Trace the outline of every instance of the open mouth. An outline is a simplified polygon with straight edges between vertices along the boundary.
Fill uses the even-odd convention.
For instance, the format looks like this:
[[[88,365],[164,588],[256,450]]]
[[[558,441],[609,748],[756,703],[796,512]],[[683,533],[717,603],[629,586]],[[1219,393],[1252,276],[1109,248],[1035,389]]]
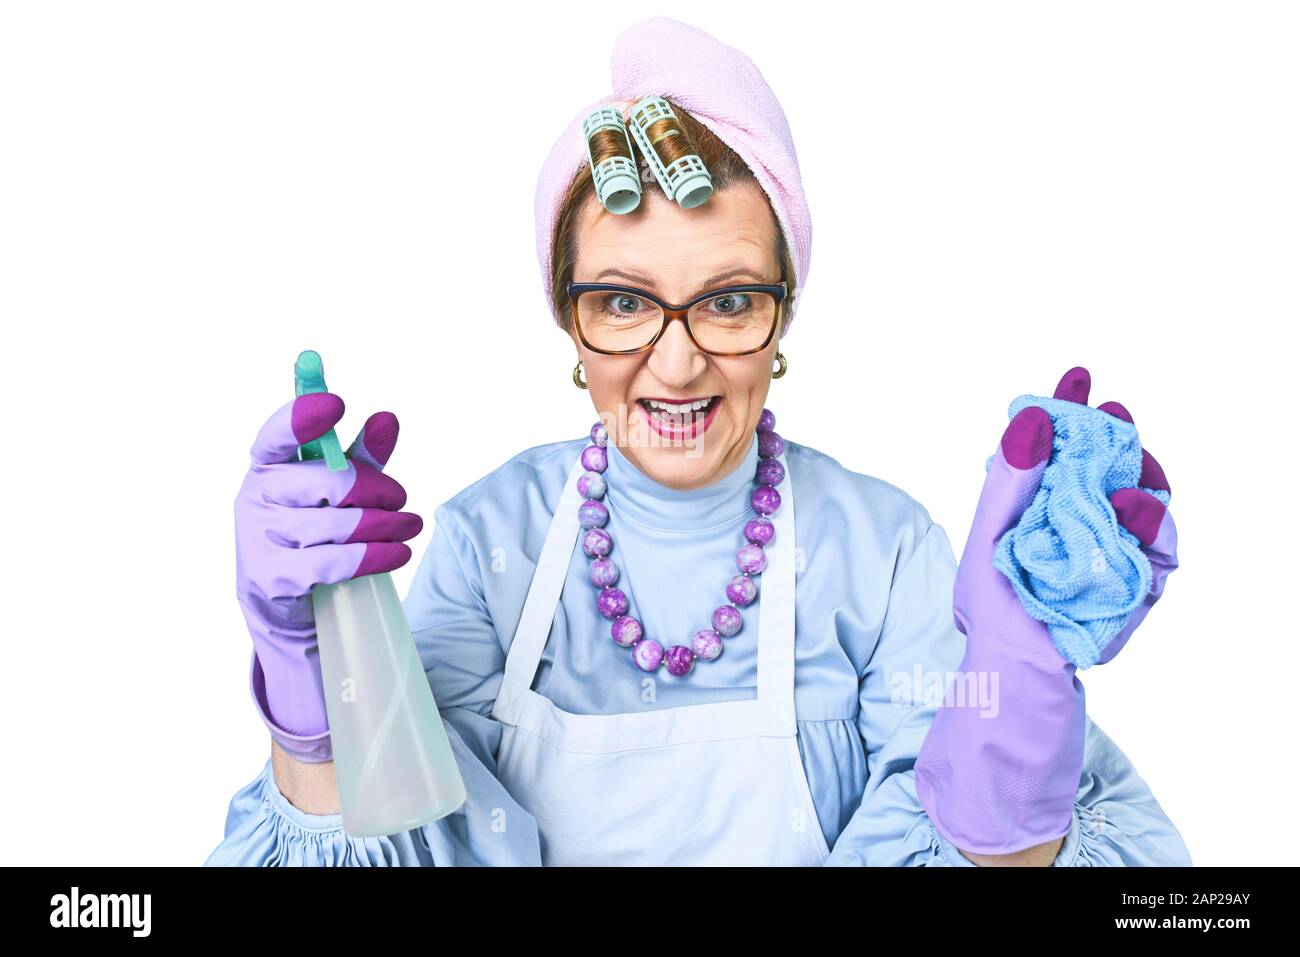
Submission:
[[[644,413],[651,428],[662,436],[673,438],[693,437],[702,433],[711,423],[722,403],[721,395],[676,400],[663,398],[640,398],[637,403]]]

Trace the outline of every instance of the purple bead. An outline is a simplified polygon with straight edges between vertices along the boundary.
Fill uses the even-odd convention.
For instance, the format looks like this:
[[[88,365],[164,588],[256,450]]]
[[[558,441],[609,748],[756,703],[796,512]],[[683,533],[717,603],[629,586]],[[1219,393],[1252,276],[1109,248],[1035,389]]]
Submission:
[[[611,628],[611,636],[616,643],[624,647],[631,647],[643,638],[643,630],[639,621],[633,617],[624,615],[615,619]]]
[[[619,589],[615,587],[608,587],[601,590],[597,598],[597,610],[604,617],[608,619],[614,619],[625,614],[628,609],[628,600],[625,594]]]
[[[584,498],[593,499],[602,499],[607,492],[607,482],[599,472],[587,471],[577,481],[577,489]]]
[[[780,435],[774,432],[759,432],[758,439],[759,456],[763,458],[775,458],[783,453],[785,446],[784,441]]]
[[[601,528],[590,528],[585,533],[582,540],[582,546],[586,554],[591,557],[602,557],[609,554],[613,545],[612,537]]]
[[[607,523],[609,515],[607,508],[599,501],[589,499],[583,502],[579,509],[579,521],[583,528],[590,528],[603,526]]]
[[[751,575],[759,574],[765,569],[767,562],[765,552],[761,546],[753,544],[747,544],[738,549],[736,555],[736,563],[740,571]]]
[[[770,515],[777,511],[781,503],[781,497],[778,491],[769,484],[756,487],[751,495],[751,503],[754,509],[762,515]]]
[[[736,575],[726,585],[726,593],[729,600],[732,604],[743,607],[752,603],[757,595],[757,584],[750,578],[744,575]]]
[[[607,454],[604,448],[596,445],[589,445],[582,451],[581,460],[583,467],[589,471],[603,473],[607,467]]]
[[[732,637],[740,631],[742,626],[742,617],[738,610],[732,605],[721,605],[712,613],[712,625],[717,634],[723,637]]]
[[[775,416],[771,411],[765,408],[761,412],[756,429],[760,433],[773,431],[775,426]]]
[[[607,447],[608,433],[604,423],[598,422],[592,426],[589,434],[591,443],[598,447],[603,448]]]
[[[644,671],[651,672],[656,671],[664,659],[664,650],[661,644],[653,638],[643,638],[633,646],[632,656],[637,667]]]
[[[689,673],[694,666],[695,655],[690,648],[684,645],[674,645],[665,652],[665,664],[669,673],[677,677],[682,677]]]
[[[612,585],[619,580],[619,572],[617,566],[608,558],[600,557],[592,561],[589,568],[589,581],[597,587],[604,588]]]
[[[778,486],[785,477],[785,469],[777,459],[760,459],[755,474],[755,481],[759,484]]]
[[[695,657],[702,660],[711,661],[719,657],[723,649],[723,644],[719,635],[716,631],[706,629],[698,632],[692,637],[691,650]]]
[[[768,518],[760,517],[748,521],[744,528],[744,535],[748,542],[761,546],[767,546],[774,540],[775,530],[773,523]]]

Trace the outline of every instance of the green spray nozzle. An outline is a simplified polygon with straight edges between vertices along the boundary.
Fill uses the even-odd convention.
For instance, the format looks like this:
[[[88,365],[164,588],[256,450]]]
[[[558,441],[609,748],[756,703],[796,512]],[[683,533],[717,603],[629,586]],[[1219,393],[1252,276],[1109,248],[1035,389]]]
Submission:
[[[294,367],[296,396],[327,392],[323,371],[323,362],[319,354],[313,350],[304,350],[298,357]],[[348,462],[335,431],[332,427],[325,435],[300,446],[300,456],[303,461],[324,458],[330,471],[342,471],[348,469]]]

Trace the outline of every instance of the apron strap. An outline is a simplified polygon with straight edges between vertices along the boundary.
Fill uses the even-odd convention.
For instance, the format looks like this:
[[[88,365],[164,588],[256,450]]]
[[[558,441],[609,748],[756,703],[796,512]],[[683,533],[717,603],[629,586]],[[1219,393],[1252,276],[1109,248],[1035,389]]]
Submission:
[[[492,711],[494,717],[514,725],[526,691],[530,689],[547,642],[572,557],[580,525],[577,511],[583,500],[577,489],[577,480],[585,471],[580,455],[569,472],[537,562],[518,625],[507,656],[502,684]]]

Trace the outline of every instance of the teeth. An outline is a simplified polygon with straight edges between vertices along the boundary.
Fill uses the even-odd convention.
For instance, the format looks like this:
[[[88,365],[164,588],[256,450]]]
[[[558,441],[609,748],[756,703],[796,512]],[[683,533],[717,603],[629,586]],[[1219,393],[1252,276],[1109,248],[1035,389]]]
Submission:
[[[663,402],[655,400],[646,400],[646,404],[654,410],[673,414],[683,414],[702,410],[709,405],[711,399],[701,399],[690,402],[680,403]]]

